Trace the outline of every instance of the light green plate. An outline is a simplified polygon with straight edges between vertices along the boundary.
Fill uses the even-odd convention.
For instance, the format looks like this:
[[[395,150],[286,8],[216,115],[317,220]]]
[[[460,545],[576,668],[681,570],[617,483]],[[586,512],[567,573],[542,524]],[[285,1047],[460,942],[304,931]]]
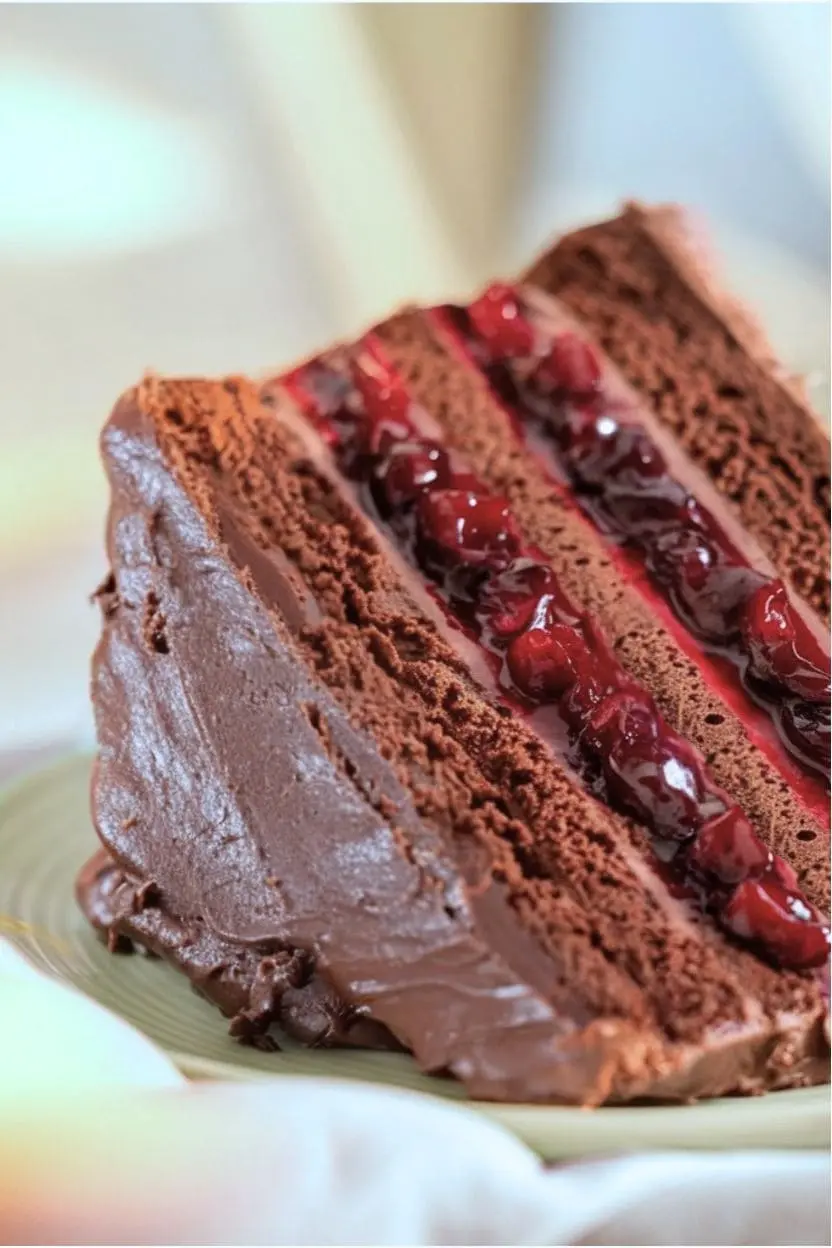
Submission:
[[[285,1051],[268,1055],[236,1044],[228,1036],[221,1016],[191,991],[185,979],[161,962],[140,957],[112,957],[93,935],[75,906],[73,891],[74,874],[96,845],[88,814],[89,758],[75,757],[26,778],[0,795],[0,932],[39,967],[77,987],[139,1028],[170,1054],[185,1073],[195,1077],[252,1080],[284,1075],[325,1075],[396,1085],[465,1101],[464,1094],[454,1082],[421,1076],[407,1057],[391,1054],[307,1051],[286,1041]],[[747,1099],[723,1100],[688,1107],[612,1108],[592,1112],[556,1107],[476,1104],[476,1108],[502,1122],[547,1158],[659,1148],[801,1148],[829,1146],[829,1089],[817,1088]]]

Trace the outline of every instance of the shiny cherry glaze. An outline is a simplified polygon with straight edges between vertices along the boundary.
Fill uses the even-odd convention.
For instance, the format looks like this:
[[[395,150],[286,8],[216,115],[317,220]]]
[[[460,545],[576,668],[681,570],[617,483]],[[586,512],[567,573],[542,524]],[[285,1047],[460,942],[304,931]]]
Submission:
[[[283,381],[323,436],[342,472],[357,485],[363,504],[421,572],[453,622],[481,646],[514,708],[526,711],[545,705],[556,705],[574,743],[579,766],[611,807],[639,819],[672,853],[668,871],[685,894],[696,896],[740,940],[753,943],[779,964],[796,970],[820,966],[827,958],[828,925],[802,895],[792,869],[767,849],[742,812],[709,776],[697,751],[665,722],[650,694],[633,681],[616,659],[595,621],[575,609],[541,551],[525,544],[509,504],[469,471],[458,455],[420,432],[424,422],[372,335],[367,337],[345,366],[337,359],[312,362]],[[478,311],[479,322],[496,342],[521,340],[514,318],[504,315],[495,296]],[[596,386],[594,372],[577,350],[564,365],[588,387]],[[635,442],[627,452],[631,465],[651,456]]]
[[[593,347],[571,331],[554,333],[523,305],[518,292],[503,284],[491,288],[467,309],[447,309],[495,389],[519,418],[520,429],[529,421],[548,435],[580,506],[604,529],[640,551],[647,569],[682,622],[701,643],[730,657],[748,694],[770,712],[785,747],[805,769],[830,779],[830,658],[791,601],[782,581],[755,570],[731,541],[717,519],[672,476],[663,453],[631,411],[611,401],[605,393],[601,360]]]

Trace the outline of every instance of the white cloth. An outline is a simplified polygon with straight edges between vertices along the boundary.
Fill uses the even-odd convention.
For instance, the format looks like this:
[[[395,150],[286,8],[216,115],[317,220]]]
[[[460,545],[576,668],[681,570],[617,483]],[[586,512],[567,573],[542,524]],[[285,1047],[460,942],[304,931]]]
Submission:
[[[51,1244],[829,1244],[828,1161],[822,1154],[766,1153],[697,1155],[661,1154],[544,1169],[528,1149],[499,1127],[465,1108],[409,1093],[331,1080],[289,1078],[256,1085],[187,1085],[151,1044],[83,997],[40,976],[0,946],[0,1242]]]

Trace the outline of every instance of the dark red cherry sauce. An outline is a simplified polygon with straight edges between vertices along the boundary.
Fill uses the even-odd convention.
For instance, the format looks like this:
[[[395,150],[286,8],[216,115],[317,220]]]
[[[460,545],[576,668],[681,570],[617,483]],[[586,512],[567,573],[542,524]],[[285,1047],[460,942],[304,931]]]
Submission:
[[[541,550],[525,543],[508,503],[470,472],[461,458],[424,433],[429,421],[390,366],[377,339],[370,334],[348,355],[313,361],[282,380],[329,447],[339,469],[356,487],[363,507],[419,571],[455,627],[463,629],[483,650],[508,702],[528,714],[538,707],[556,707],[574,746],[577,763],[589,786],[613,808],[636,817],[652,832],[677,884],[690,890],[739,939],[762,950],[779,965],[796,969],[816,968],[827,961],[830,931],[821,914],[802,896],[792,868],[764,846],[741,809],[711,780],[697,751],[665,722],[651,696],[620,667],[594,620],[571,604]]]
[[[638,552],[647,571],[678,618],[704,649],[729,658],[747,695],[770,715],[785,748],[806,771],[830,779],[830,657],[791,601],[784,583],[754,568],[729,537],[719,520],[674,477],[663,453],[632,409],[607,393],[601,360],[595,349],[571,329],[555,333],[512,287],[496,283],[467,308],[449,307],[437,310],[514,417],[520,434],[530,428],[542,433],[552,447],[577,503],[599,529]]]

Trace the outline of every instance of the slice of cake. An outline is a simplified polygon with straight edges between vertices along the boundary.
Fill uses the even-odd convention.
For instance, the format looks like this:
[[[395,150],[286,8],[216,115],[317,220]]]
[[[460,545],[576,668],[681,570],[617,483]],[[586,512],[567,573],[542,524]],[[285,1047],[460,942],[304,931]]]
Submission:
[[[531,285],[491,287],[470,305],[409,311],[267,383],[146,380],[118,403],[101,442],[113,494],[107,540],[111,572],[97,594],[104,621],[92,677],[99,746],[92,810],[103,847],[78,878],[81,906],[114,948],[138,945],[173,962],[231,1018],[231,1034],[258,1044],[273,1043],[272,1024],[308,1043],[407,1048],[425,1071],[451,1073],[481,1098],[597,1103],[645,1098],[674,1100],[803,1085],[829,1077],[826,1021],[829,647],[814,581],[818,536],[783,550],[752,525],[713,471],[604,337],[628,298],[610,289],[594,323]],[[632,351],[642,368],[663,323],[653,308]],[[772,374],[736,340],[737,377]]]

